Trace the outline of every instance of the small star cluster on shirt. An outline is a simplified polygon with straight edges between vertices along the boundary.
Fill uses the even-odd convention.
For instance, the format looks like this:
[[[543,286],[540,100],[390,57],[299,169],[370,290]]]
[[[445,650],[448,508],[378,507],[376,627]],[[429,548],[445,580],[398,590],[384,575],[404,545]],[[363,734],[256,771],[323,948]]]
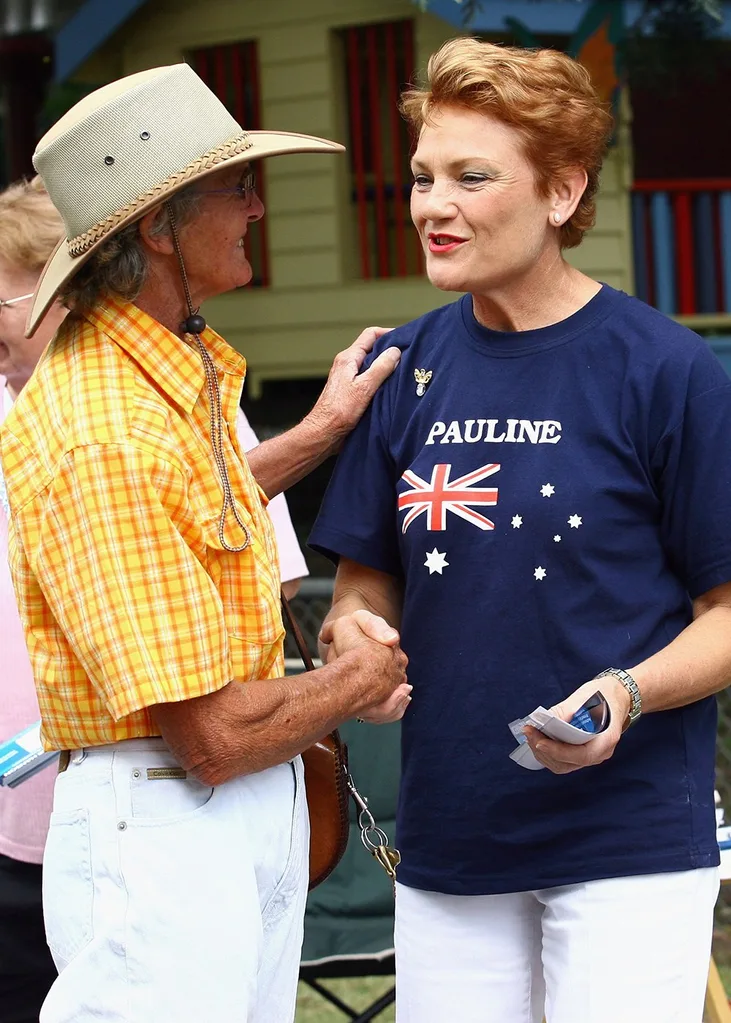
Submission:
[[[523,514],[514,513],[509,521],[513,529],[519,529],[525,525],[530,535],[532,523],[530,517],[527,521]],[[538,487],[541,497],[552,499],[557,493],[557,488],[554,483],[547,481]],[[535,580],[540,583],[548,577],[550,566],[539,565],[534,567],[533,574]],[[570,529],[578,530],[583,524],[583,517],[574,512],[565,520]],[[561,544],[564,537],[558,532],[552,535],[553,544]],[[553,505],[557,510],[560,505]],[[541,525],[538,521],[535,525]],[[554,529],[556,524],[554,521]]]
[[[425,552],[426,558],[423,564],[428,570],[430,576],[436,574],[442,576],[449,565],[445,552],[439,551],[435,546],[432,551]],[[510,525],[513,530],[519,530],[526,525],[527,537],[531,535],[531,516],[526,520],[525,516],[516,512],[510,519]],[[538,487],[538,491],[543,498],[553,498],[557,493],[557,487],[551,481],[547,481]],[[538,565],[533,568],[533,576],[536,582],[543,582],[549,575],[550,564],[545,565]],[[582,516],[574,512],[568,518],[564,520],[571,530],[578,530],[584,524]],[[552,535],[553,545],[562,543],[564,537],[558,532]],[[552,505],[555,511],[561,514],[559,510],[561,502],[560,497]],[[541,516],[539,512],[535,526],[540,527]],[[554,529],[557,524],[554,520]]]

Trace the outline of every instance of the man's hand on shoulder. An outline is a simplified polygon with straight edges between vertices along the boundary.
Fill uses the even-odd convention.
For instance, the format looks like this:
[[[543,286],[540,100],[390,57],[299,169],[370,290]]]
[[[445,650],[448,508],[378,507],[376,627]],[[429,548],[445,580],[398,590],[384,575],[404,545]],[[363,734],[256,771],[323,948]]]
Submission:
[[[379,387],[392,374],[399,362],[402,352],[396,347],[390,347],[381,353],[364,372],[360,372],[363,363],[377,340],[387,333],[392,328],[368,327],[362,332],[351,346],[337,355],[334,360],[325,386],[317,402],[307,418],[322,431],[323,436],[332,438],[332,453],[338,450],[342,442],[359,421]]]

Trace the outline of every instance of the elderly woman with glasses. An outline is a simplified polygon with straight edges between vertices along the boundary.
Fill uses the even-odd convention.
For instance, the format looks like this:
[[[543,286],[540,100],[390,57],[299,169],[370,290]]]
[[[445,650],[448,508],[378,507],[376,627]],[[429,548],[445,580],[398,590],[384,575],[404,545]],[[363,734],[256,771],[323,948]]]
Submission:
[[[411,211],[433,285],[464,296],[388,336],[403,351],[400,363],[347,443],[310,543],[339,559],[333,609],[323,631],[324,656],[340,651],[332,629],[340,617],[366,607],[399,629],[415,694],[402,726],[403,766],[396,838],[402,853],[396,902],[397,1021],[403,1023],[539,1023],[544,1013],[549,1023],[701,1023],[718,878],[713,787],[716,710],[714,696],[731,678],[731,383],[703,340],[656,311],[577,270],[564,256],[593,224],[600,168],[612,127],[584,68],[559,52],[520,50],[464,39],[449,42],[430,59],[427,87],[405,94],[404,111],[416,133]]]
[[[0,1007],[0,1014],[6,1023],[37,1023],[40,1006],[57,973],[45,940],[41,903],[41,863],[52,803],[54,771],[41,772],[16,789],[0,787]],[[0,193],[0,418],[1,424],[30,378],[39,357],[67,312],[56,302],[32,340],[23,335],[30,301],[42,268],[62,234],[63,224],[39,178],[15,184]],[[3,476],[0,471],[0,641],[2,668],[0,672],[0,741],[37,722],[39,711],[31,668],[8,565],[8,505]]]

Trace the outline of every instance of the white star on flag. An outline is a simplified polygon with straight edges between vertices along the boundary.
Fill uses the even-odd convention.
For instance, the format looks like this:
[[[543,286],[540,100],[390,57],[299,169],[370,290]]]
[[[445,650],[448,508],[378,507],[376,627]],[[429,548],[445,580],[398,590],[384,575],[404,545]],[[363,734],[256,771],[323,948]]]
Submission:
[[[430,552],[426,552],[426,560],[424,564],[429,570],[430,575],[436,572],[441,575],[444,568],[449,566],[445,554],[438,551],[436,547]]]
[[[523,523],[523,520],[521,516],[516,514],[511,521],[512,527],[517,529],[521,527]]]
[[[545,497],[551,497],[555,492],[555,487],[549,483],[545,483],[541,488],[541,495]]]
[[[567,521],[571,528],[575,528],[578,529],[582,524],[582,518],[575,514],[571,516]]]
[[[538,566],[534,572],[534,576],[536,580],[542,580],[546,577],[547,573],[545,569],[541,566]]]
[[[554,535],[553,539],[555,543],[561,542],[561,536],[557,534],[558,535]]]

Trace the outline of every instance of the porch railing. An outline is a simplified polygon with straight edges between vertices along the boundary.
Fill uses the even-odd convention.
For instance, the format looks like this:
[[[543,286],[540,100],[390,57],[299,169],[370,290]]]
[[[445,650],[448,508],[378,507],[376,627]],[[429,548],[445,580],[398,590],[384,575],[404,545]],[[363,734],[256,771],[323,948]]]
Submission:
[[[731,314],[731,178],[726,179],[636,180],[632,190],[633,245],[636,295],[668,315],[695,316],[706,314]]]

